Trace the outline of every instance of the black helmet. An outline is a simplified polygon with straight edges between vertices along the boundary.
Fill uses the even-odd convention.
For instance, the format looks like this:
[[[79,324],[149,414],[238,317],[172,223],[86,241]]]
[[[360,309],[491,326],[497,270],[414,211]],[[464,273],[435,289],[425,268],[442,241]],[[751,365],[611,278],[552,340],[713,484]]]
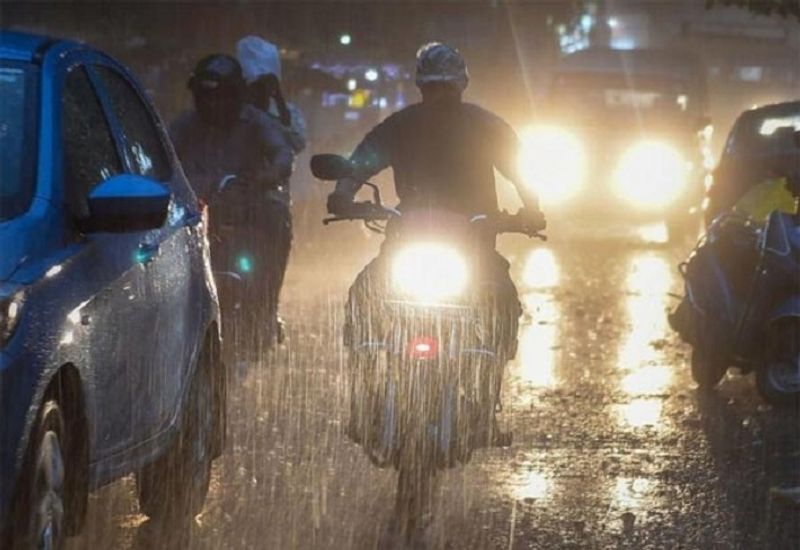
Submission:
[[[224,54],[211,54],[200,60],[193,70],[186,86],[193,91],[206,90],[213,90],[224,88],[240,91],[244,89],[245,82],[241,66],[234,57]]]
[[[218,125],[227,125],[238,117],[244,102],[245,82],[240,64],[234,57],[223,54],[213,54],[204,58],[197,64],[188,81],[187,85],[194,97],[195,109],[202,119],[211,124]]]

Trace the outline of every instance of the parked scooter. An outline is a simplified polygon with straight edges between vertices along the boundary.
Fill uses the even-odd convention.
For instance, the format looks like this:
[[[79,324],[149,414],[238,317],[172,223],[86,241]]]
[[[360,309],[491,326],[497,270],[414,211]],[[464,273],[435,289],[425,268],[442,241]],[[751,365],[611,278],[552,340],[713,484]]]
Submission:
[[[476,448],[510,444],[510,434],[499,434],[494,421],[503,369],[516,347],[517,319],[505,320],[492,301],[492,275],[481,264],[481,238],[494,239],[500,232],[517,232],[544,239],[538,232],[544,225],[531,227],[528,220],[502,212],[469,218],[457,213],[431,210],[400,212],[382,205],[377,186],[364,182],[373,189],[374,202],[357,203],[349,216],[324,219],[326,224],[343,220],[361,220],[370,228],[387,236],[363,297],[365,309],[350,307],[359,312],[345,323],[345,343],[349,349],[351,392],[351,414],[348,435],[362,447],[373,463],[380,467],[393,467],[397,470],[396,519],[400,533],[408,539],[420,531],[434,495],[438,471],[468,462]],[[352,174],[348,160],[334,155],[320,155],[312,158],[312,170],[319,179],[335,180]]]
[[[797,405],[800,401],[800,215],[773,211],[764,225],[738,215],[735,211],[721,215],[713,221],[707,233],[681,268],[685,281],[685,298],[670,317],[670,323],[683,339],[692,345],[691,369],[694,380],[703,391],[716,386],[731,366],[738,367],[744,373],[755,371],[758,390],[765,399],[776,406]],[[797,197],[798,186],[793,184],[793,194]]]

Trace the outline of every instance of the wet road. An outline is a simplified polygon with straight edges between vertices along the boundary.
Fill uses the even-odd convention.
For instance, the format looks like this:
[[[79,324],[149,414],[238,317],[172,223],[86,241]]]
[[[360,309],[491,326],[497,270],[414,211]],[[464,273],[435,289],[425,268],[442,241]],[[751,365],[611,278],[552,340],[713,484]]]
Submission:
[[[636,236],[602,238],[572,235],[544,246],[512,237],[502,242],[526,307],[517,360],[508,366],[504,389],[502,423],[515,432],[511,448],[480,450],[470,465],[447,472],[426,541],[430,548],[800,548],[800,513],[776,496],[775,487],[800,485],[800,435],[797,418],[787,418],[761,403],[750,379],[731,374],[713,396],[698,396],[688,374],[688,350],[667,327],[666,310],[674,305],[681,286],[675,266],[687,249],[654,244]],[[75,548],[381,548],[394,501],[394,472],[377,469],[344,434],[347,398],[343,376],[344,358],[339,344],[342,299],[347,284],[367,257],[316,256],[300,252],[295,256],[283,309],[289,323],[290,342],[259,364],[250,365],[234,390],[229,450],[217,466],[206,510],[189,526],[156,526],[138,514],[130,478],[109,486],[92,497],[86,533],[70,545]]]

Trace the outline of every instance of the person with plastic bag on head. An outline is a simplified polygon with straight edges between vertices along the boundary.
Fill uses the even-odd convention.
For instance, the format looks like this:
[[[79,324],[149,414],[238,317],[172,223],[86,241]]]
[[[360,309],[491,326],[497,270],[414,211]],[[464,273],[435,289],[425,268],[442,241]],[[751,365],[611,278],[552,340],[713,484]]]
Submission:
[[[291,226],[282,208],[275,208],[274,203],[288,200],[288,183],[294,160],[293,151],[280,124],[246,102],[246,84],[239,62],[230,55],[214,54],[202,59],[196,66],[187,83],[193,98],[193,108],[180,115],[171,125],[170,134],[186,175],[200,198],[210,205],[212,264],[216,272],[252,281],[249,287],[255,295],[247,298],[249,317],[255,324],[253,334],[270,342],[281,338],[281,329],[277,319],[277,295],[274,288],[280,288],[284,271],[276,272],[274,258],[284,252],[274,244],[290,239]]]
[[[279,50],[275,45],[257,36],[246,36],[236,44],[237,57],[242,67],[247,86],[246,101],[271,119],[279,122],[285,137],[296,155],[305,149],[307,142],[306,124],[301,112],[296,106],[285,99],[281,87],[282,70]],[[271,206],[276,222],[283,224],[285,229],[275,233],[273,275],[272,300],[275,305],[275,314],[277,319],[277,306],[291,248],[292,230],[291,206],[289,181],[287,180],[286,192],[280,201],[273,202]],[[278,321],[279,326],[283,326],[282,321]]]
[[[281,86],[282,70],[279,49],[273,44],[256,36],[247,36],[237,43],[237,58],[242,66],[248,89],[248,101],[257,108],[266,112],[279,120],[286,130],[288,138],[296,154],[302,152],[307,144],[307,132],[305,120],[301,112],[295,105],[284,98]]]

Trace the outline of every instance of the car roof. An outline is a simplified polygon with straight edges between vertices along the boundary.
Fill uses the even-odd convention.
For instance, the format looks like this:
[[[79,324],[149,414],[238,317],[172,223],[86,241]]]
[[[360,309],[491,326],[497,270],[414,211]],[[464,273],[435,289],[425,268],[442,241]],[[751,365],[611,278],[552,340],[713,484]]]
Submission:
[[[73,47],[81,47],[79,43],[73,41],[29,33],[13,31],[0,30],[0,59],[8,59],[31,62],[43,55],[47,49],[57,44],[61,45],[66,48]]]
[[[786,102],[777,103],[756,107],[747,111],[746,111],[750,116],[761,117],[765,116],[772,117],[789,116],[800,112],[800,100]]]
[[[557,71],[564,73],[582,72],[654,75],[658,75],[686,79],[695,79],[703,77],[703,70],[698,58],[685,52],[653,49],[634,49],[590,48],[567,55],[560,60],[557,66]]]

